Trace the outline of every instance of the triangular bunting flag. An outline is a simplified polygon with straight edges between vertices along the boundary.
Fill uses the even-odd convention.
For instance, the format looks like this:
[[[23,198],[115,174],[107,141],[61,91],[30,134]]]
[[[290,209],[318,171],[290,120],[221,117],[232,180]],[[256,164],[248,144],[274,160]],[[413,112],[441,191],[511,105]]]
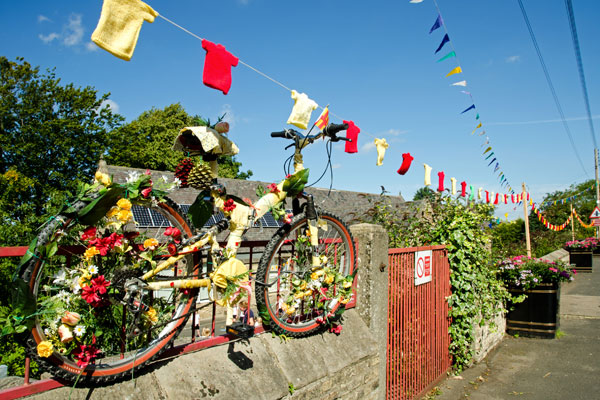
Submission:
[[[455,51],[452,51],[450,52],[438,60],[436,61],[439,62],[440,62],[452,57],[456,57]]]
[[[463,114],[472,109],[475,109],[475,105],[474,104],[472,105],[460,113]]]
[[[438,16],[435,22],[431,28],[429,32],[430,34],[435,30],[439,28],[443,25],[443,21],[441,15],[438,14]]]
[[[442,41],[436,50],[434,54],[437,54],[443,47],[448,41],[449,43],[449,38],[448,34],[445,34],[442,40]]]
[[[455,68],[449,72],[446,76],[447,77],[448,77],[454,74],[461,73],[462,73],[462,70],[460,66],[459,66]]]
[[[450,85],[455,86],[461,86],[466,87],[467,85],[466,79],[462,81],[456,82]]]

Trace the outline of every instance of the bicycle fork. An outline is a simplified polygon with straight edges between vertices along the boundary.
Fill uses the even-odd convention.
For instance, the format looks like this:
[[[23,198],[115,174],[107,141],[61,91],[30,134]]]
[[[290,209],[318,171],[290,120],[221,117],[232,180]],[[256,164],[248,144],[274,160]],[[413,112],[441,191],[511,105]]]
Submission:
[[[322,261],[318,255],[318,247],[319,243],[318,230],[319,226],[317,213],[314,202],[314,197],[306,192],[301,192],[303,193],[299,196],[307,200],[305,211],[308,223],[309,230],[308,234],[310,238],[312,259],[312,268],[316,269],[321,266]],[[299,203],[293,204],[295,214],[298,209],[299,212]],[[295,203],[298,199],[294,199]]]

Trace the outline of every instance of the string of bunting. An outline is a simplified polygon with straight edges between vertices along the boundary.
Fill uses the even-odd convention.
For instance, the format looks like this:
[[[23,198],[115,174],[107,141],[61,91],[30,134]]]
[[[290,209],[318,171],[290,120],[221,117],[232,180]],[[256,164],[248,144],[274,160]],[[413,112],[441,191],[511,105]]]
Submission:
[[[437,16],[432,26],[429,31],[430,34],[442,27],[445,33],[440,43],[434,53],[437,54],[448,45],[450,51],[436,61],[439,63],[448,60],[454,60],[456,66],[447,73],[446,77],[457,75],[460,76],[457,81],[450,85],[461,88],[464,88],[460,91],[470,97],[470,104],[459,114],[475,113],[475,127],[471,133],[472,136],[477,132],[479,137],[483,137],[486,133],[478,110],[471,92],[466,90],[467,86],[467,82],[464,78],[464,71],[455,48],[451,39],[445,22],[436,0],[432,0],[437,10]],[[482,154],[484,161],[488,163],[488,167],[493,168],[493,173],[499,181],[501,187],[506,188],[510,194],[516,194],[502,169],[500,162],[491,145],[489,136],[485,136],[485,140],[481,146],[484,150]],[[411,0],[410,3],[422,3],[424,0]]]

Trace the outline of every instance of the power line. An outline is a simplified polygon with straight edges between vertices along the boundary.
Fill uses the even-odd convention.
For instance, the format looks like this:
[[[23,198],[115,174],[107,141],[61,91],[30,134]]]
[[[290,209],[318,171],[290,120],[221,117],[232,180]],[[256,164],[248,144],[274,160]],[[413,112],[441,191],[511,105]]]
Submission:
[[[581,54],[577,32],[573,9],[572,2],[571,0],[565,0],[571,33],[576,58],[578,66],[579,75],[584,97],[590,131],[595,148],[598,148],[593,124],[588,95]]]
[[[576,148],[572,135],[567,123],[551,79],[540,50],[526,12],[523,5],[522,1],[518,0],[521,10],[523,16],[531,37],[534,46],[545,76],[552,95],[560,116],[562,122],[576,156],[585,174],[589,177],[589,175]]]

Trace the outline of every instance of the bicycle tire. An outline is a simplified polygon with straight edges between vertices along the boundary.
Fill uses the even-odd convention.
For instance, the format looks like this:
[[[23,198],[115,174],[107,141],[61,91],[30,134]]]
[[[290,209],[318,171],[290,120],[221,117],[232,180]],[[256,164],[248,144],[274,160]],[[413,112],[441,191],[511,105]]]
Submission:
[[[80,369],[73,357],[64,356],[55,349],[50,357],[41,357],[37,351],[38,343],[49,339],[44,332],[45,327],[38,316],[35,324],[26,340],[29,355],[43,368],[56,377],[72,382],[77,380],[78,385],[85,386],[109,383],[134,376],[139,370],[155,359],[165,350],[170,347],[185,325],[194,306],[197,290],[190,290],[185,293],[176,289],[170,289],[172,297],[165,300],[165,293],[154,294],[146,293],[144,298],[150,297],[153,302],[148,304],[156,307],[156,315],[164,317],[159,322],[165,326],[155,333],[149,327],[145,344],[134,348],[137,339],[127,340],[125,352],[121,347],[121,355],[102,347],[103,357]],[[42,289],[54,276],[51,275],[63,261],[60,257],[46,258],[35,256],[26,265],[21,276],[29,286],[39,306]],[[179,228],[184,239],[193,235],[193,229],[186,216],[181,213],[178,205],[166,197],[163,201],[146,207],[153,213],[160,213],[170,225]],[[48,223],[38,235],[37,254],[59,229],[75,229],[80,226],[76,221],[65,216],[59,216]],[[172,270],[176,276],[178,271],[185,271],[185,277],[198,278],[198,268],[194,265],[193,254],[188,254]],[[95,313],[118,315],[118,308],[121,308],[121,318],[126,312],[124,306],[115,301]],[[75,212],[81,209],[89,203],[80,201],[74,205]],[[120,329],[130,322],[131,314],[127,313]],[[155,237],[161,234],[161,227],[155,229]],[[71,254],[71,258],[77,260],[76,255]],[[144,270],[135,273],[139,276]],[[163,306],[166,311],[161,315]]]
[[[301,312],[291,317],[280,309],[279,300],[289,296],[292,290],[291,281],[294,277],[309,273],[312,265],[301,266],[297,264],[286,272],[282,272],[283,265],[299,258],[294,255],[296,238],[308,228],[308,220],[304,212],[293,218],[292,222],[281,227],[272,237],[266,247],[257,269],[255,288],[256,298],[259,314],[263,319],[263,324],[269,324],[271,330],[277,333],[292,337],[302,337],[310,335],[326,327],[318,318],[323,318],[324,312],[316,307],[319,300],[314,297],[302,301]],[[326,212],[321,212],[318,220],[327,224],[327,229],[319,228],[319,241],[318,250],[319,256],[326,255],[331,263],[340,263],[335,269],[340,275],[349,276],[356,270],[356,252],[352,236],[348,228],[338,217]],[[335,313],[341,305],[339,301],[335,306],[330,309],[330,313]],[[297,267],[297,271],[292,270]]]

